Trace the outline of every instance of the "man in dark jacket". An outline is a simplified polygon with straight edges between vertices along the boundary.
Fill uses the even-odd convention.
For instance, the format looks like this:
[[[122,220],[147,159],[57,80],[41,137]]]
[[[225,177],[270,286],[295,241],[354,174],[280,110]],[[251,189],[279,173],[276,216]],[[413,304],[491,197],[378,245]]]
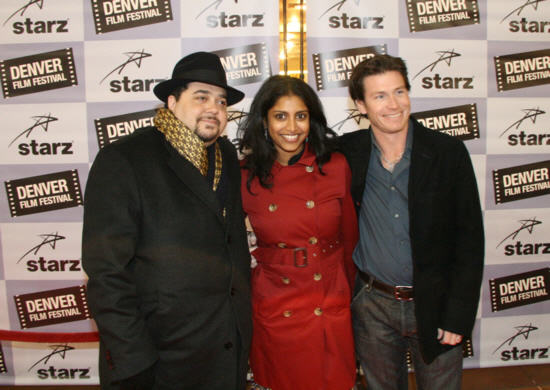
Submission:
[[[426,390],[459,390],[461,386],[462,356],[461,341],[470,335],[475,321],[483,269],[484,241],[481,207],[474,173],[468,152],[463,143],[455,138],[427,129],[410,117],[409,84],[406,67],[401,58],[379,55],[360,63],[353,71],[349,86],[350,95],[363,115],[367,115],[371,125],[369,129],[346,134],[341,139],[341,147],[352,169],[352,192],[359,218],[360,240],[354,253],[354,260],[360,271],[352,304],[352,311],[357,353],[364,369],[369,390],[407,389],[406,351],[410,350],[419,388]]]
[[[185,57],[176,64],[171,78],[157,85],[153,92],[167,105],[156,112],[155,127],[143,128],[101,150],[94,161],[87,183],[84,208],[82,263],[89,277],[88,288],[89,305],[100,332],[100,380],[102,389],[217,390],[245,389],[247,362],[251,333],[250,285],[249,278],[250,261],[240,195],[240,173],[236,153],[231,143],[221,135],[227,123],[227,106],[240,101],[245,94],[229,86],[220,59],[212,53],[198,52]]]

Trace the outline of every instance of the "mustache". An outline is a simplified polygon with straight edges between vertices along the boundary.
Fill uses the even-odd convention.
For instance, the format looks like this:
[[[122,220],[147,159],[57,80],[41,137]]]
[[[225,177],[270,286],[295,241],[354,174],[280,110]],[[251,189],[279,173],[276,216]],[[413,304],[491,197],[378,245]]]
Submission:
[[[220,124],[220,122],[218,118],[214,116],[210,115],[203,115],[198,118],[198,121],[205,120],[211,120],[215,121],[219,126]]]

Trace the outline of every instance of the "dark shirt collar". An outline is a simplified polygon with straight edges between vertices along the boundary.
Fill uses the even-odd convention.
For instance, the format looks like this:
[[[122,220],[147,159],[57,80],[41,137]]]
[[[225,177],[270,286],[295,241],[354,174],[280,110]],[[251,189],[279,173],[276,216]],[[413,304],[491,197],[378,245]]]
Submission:
[[[289,159],[288,164],[289,166],[294,164],[298,162],[304,153],[304,152],[306,148],[305,145],[300,152]]]

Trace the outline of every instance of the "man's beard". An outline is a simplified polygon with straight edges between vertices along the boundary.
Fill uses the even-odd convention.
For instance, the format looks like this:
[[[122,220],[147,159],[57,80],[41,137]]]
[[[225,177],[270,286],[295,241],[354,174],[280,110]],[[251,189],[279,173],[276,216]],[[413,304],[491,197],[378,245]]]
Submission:
[[[217,122],[217,129],[214,129],[210,124],[206,125],[206,129],[201,129],[198,122],[194,130],[194,132],[203,142],[207,143],[215,140],[220,134],[221,133],[220,128],[221,123],[220,125],[219,119],[218,121],[217,118],[207,118],[210,119],[215,119]],[[212,129],[212,131],[209,130]]]

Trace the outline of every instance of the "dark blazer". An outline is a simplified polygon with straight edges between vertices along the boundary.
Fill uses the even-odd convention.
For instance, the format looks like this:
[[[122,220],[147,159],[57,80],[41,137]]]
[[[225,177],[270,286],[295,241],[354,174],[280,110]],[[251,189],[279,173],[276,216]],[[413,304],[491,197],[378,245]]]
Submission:
[[[475,321],[479,298],[484,256],[484,235],[481,209],[475,176],[468,151],[461,141],[450,136],[430,130],[413,120],[413,138],[408,193],[409,222],[413,264],[413,279],[415,295],[415,309],[418,330],[424,360],[429,363],[448,348],[441,346],[437,340],[437,327],[469,337]],[[371,150],[370,130],[359,130],[340,137],[341,148],[347,159],[352,171],[352,194],[358,213],[362,201]]]
[[[141,129],[100,151],[91,169],[85,193],[82,262],[89,277],[87,290],[90,309],[100,331],[100,376],[103,389],[110,389],[110,382],[130,377],[154,365],[155,389],[203,389],[213,390],[244,389],[251,334],[250,276],[250,260],[240,196],[240,172],[234,147],[225,137],[219,140],[228,184],[225,220],[216,196],[200,173],[167,142],[162,134],[153,127]]]

